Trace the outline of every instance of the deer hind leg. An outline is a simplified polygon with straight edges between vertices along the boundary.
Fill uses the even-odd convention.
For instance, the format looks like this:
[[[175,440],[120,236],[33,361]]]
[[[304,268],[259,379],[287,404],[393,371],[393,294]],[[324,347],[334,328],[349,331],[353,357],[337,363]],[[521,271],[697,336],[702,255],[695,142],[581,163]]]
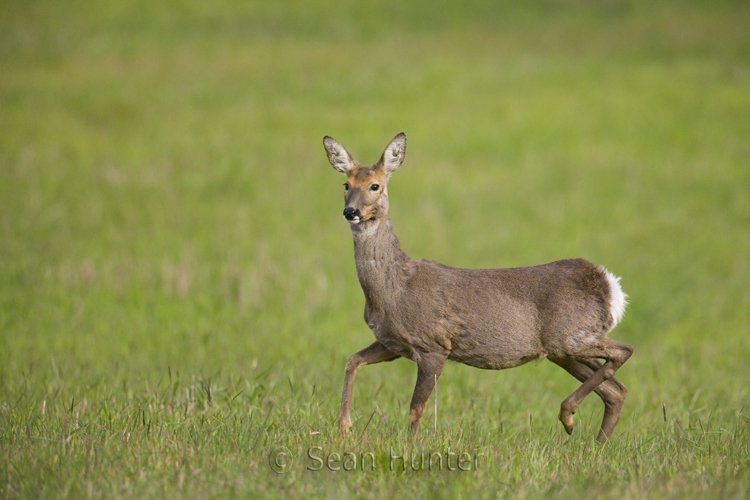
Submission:
[[[345,436],[352,425],[350,414],[351,401],[354,381],[357,371],[363,366],[396,359],[400,356],[390,351],[382,344],[376,341],[368,347],[352,355],[349,359],[346,365],[344,386],[339,418],[339,429],[341,434]]]
[[[416,432],[418,428],[429,397],[441,373],[447,358],[447,353],[445,354],[434,354],[424,355],[418,362],[418,373],[417,380],[410,406],[410,413],[411,431]]]
[[[603,400],[605,407],[604,415],[597,441],[604,442],[611,437],[613,431],[619,419],[620,413],[627,394],[627,388],[619,381],[614,377],[601,383],[594,391]],[[587,381],[603,365],[598,360],[594,359],[584,360],[578,361],[574,359],[553,359],[552,361],[562,367],[577,379],[582,382]],[[572,422],[569,433],[572,432]],[[565,430],[568,431],[568,425]]]
[[[603,382],[612,380],[616,372],[627,360],[633,353],[632,347],[626,344],[620,343],[610,339],[606,339],[604,348],[594,349],[588,349],[575,354],[572,358],[586,364],[593,372],[576,391],[566,398],[561,405],[560,419],[569,435],[573,432],[573,414],[586,396],[598,388]],[[616,413],[606,414],[602,426],[602,432],[597,439],[601,442],[610,436],[619,415],[619,408]],[[598,367],[595,358],[603,358],[606,362]],[[620,385],[618,381],[611,383],[609,387]],[[613,400],[612,413],[618,407]],[[622,403],[618,405],[621,409]]]

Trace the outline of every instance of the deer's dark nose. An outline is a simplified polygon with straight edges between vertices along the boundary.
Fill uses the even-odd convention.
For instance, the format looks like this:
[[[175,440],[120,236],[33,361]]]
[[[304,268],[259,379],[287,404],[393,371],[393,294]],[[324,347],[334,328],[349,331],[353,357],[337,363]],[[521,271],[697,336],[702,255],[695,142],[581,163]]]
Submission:
[[[344,217],[348,220],[352,220],[356,218],[361,218],[361,213],[359,209],[355,209],[352,207],[346,207],[343,213]]]

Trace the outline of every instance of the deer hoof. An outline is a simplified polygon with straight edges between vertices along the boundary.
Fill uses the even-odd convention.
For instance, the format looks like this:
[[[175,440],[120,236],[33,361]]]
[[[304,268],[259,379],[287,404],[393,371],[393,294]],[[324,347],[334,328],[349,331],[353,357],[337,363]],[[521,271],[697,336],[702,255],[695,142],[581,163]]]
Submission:
[[[346,437],[349,431],[352,427],[352,424],[350,420],[340,419],[339,422],[339,432],[342,437]]]
[[[565,414],[561,411],[559,415],[559,419],[563,425],[568,435],[572,435],[574,427],[573,418],[572,416],[574,412],[565,412]]]

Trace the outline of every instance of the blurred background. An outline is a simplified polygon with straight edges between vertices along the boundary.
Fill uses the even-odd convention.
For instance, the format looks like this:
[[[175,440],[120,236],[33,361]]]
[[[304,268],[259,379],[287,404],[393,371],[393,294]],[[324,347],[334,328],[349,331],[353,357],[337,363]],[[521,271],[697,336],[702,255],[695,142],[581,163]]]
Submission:
[[[57,380],[68,394],[81,395],[93,384],[156,380],[167,372],[222,379],[265,373],[270,384],[316,387],[324,421],[334,423],[346,359],[373,339],[362,319],[364,300],[356,277],[350,231],[343,219],[343,178],[326,162],[322,136],[335,136],[362,164],[374,164],[392,137],[403,130],[409,139],[405,164],[390,181],[391,219],[403,249],[414,259],[426,258],[459,267],[514,267],[582,256],[619,274],[631,301],[623,322],[610,336],[634,346],[636,353],[618,375],[630,389],[625,428],[647,427],[661,418],[661,399],[677,407],[735,412],[748,402],[750,337],[750,4],[743,1],[377,1],[90,1],[3,0],[0,9],[0,399],[13,400],[27,380]],[[548,362],[508,372],[486,372],[449,364],[445,383],[446,420],[494,418],[499,406],[522,417],[532,410],[553,423],[560,402],[577,383]],[[394,422],[404,422],[415,371],[413,364],[401,361],[362,370],[355,392],[365,415],[379,385],[381,406],[392,409]]]

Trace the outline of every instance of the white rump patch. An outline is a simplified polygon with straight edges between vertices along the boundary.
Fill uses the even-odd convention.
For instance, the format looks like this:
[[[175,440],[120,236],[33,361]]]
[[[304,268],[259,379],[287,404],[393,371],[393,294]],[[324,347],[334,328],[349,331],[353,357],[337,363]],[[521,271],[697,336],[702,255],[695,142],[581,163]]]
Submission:
[[[599,267],[599,270],[603,272],[608,280],[610,291],[609,310],[614,323],[613,327],[617,325],[621,320],[624,314],[627,303],[627,295],[623,292],[619,282],[621,278],[614,275],[603,267]]]

